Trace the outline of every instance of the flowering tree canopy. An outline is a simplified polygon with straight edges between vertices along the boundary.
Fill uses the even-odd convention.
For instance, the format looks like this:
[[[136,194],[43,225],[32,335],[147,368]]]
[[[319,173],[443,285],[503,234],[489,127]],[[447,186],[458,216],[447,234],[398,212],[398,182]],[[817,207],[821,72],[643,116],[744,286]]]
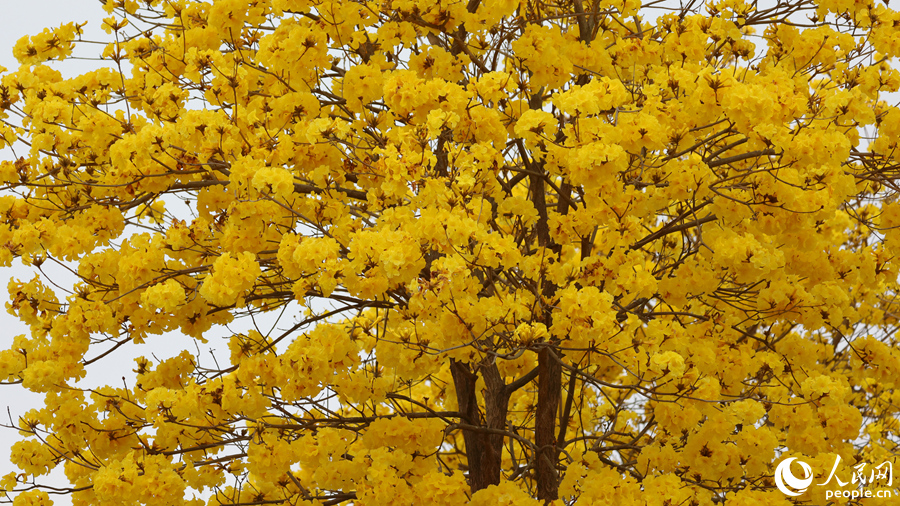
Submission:
[[[22,432],[11,457],[22,472],[1,477],[0,490],[18,506],[45,504],[57,493],[69,494],[74,505],[425,504],[606,504],[627,505],[790,504],[772,480],[778,458],[795,455],[825,473],[840,456],[839,476],[860,462],[894,461],[900,429],[898,314],[900,108],[887,100],[900,84],[892,59],[900,55],[900,15],[879,0],[640,2],[632,0],[142,0],[107,0],[104,45],[82,40],[82,25],[69,24],[23,39],[13,49],[22,67],[1,75],[0,136],[17,154],[0,165],[0,263],[34,271],[34,278],[10,281],[8,308],[31,332],[8,340],[0,354],[0,380],[43,394],[44,406],[10,422]],[[183,347],[164,360],[138,358],[133,379],[100,388],[79,386],[87,371],[113,362],[126,348],[150,349],[163,333],[179,333]],[[101,48],[95,71],[65,77],[51,62]],[[200,354],[197,342],[222,345],[216,361]],[[43,276],[50,263],[72,270],[68,279]],[[792,501],[826,503],[817,486]],[[47,480],[61,466],[71,488]]]

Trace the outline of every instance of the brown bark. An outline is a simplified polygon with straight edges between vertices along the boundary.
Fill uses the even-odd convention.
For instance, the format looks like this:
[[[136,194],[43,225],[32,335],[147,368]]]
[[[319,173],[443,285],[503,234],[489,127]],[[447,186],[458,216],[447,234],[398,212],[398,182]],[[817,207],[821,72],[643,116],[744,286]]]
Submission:
[[[558,498],[558,470],[559,450],[556,433],[556,419],[560,404],[562,374],[561,359],[553,349],[553,343],[548,343],[538,352],[538,368],[507,386],[495,363],[486,361],[476,365],[451,360],[451,373],[455,387],[459,411],[468,423],[462,429],[468,467],[468,480],[473,493],[500,482],[502,467],[502,457],[508,405],[511,394],[537,377],[539,381],[535,421],[535,452],[533,462],[538,498],[548,503]],[[523,144],[517,141],[523,163],[529,173],[529,195],[538,213],[538,218],[534,231],[538,244],[559,255],[561,247],[550,238],[543,161],[530,161]],[[569,211],[571,186],[566,182],[558,191],[557,211],[565,215]],[[558,287],[541,278],[539,292],[541,300],[552,300]],[[476,388],[479,372],[484,380],[484,412],[479,410]],[[541,305],[539,319],[549,328],[552,324],[551,308]],[[530,101],[533,108],[540,107],[541,100],[539,92]],[[566,413],[561,424],[565,425],[571,404],[567,402]],[[564,437],[564,430],[559,437]]]
[[[555,433],[556,418],[560,400],[561,378],[562,373],[560,364],[552,349],[547,347],[540,350],[538,357],[538,397],[535,421],[535,442],[537,449],[535,460],[536,483],[539,500],[552,501],[558,499],[558,488],[557,463],[559,453]]]
[[[504,382],[495,363],[482,367],[482,372],[485,382],[485,421],[488,429],[505,430],[508,408],[509,394],[506,390]],[[499,484],[501,471],[504,437],[501,433],[486,434],[487,446],[482,455],[482,466],[487,484]]]
[[[466,415],[468,424],[489,429],[505,430],[510,392],[506,387],[495,364],[483,365],[479,368],[485,381],[484,397],[485,401],[484,418],[479,410],[475,388],[478,377],[477,370],[473,372],[469,364],[453,360],[451,364],[451,372],[456,390],[459,412]],[[473,493],[500,482],[503,445],[503,434],[480,432],[469,429],[463,429],[463,438],[465,443],[468,466],[468,480]]]
[[[534,457],[535,478],[538,499],[548,503],[558,498],[558,478],[557,467],[559,451],[555,434],[557,412],[559,408],[562,374],[560,359],[555,353],[550,342],[538,352],[538,394],[535,417],[535,437],[536,453]],[[538,214],[538,218],[535,229],[539,246],[548,248],[558,256],[561,251],[561,246],[553,241],[549,234],[548,207],[546,199],[543,161],[528,163],[525,151],[520,143],[520,153],[526,166],[530,165],[530,198]],[[569,209],[568,200],[571,186],[564,182],[558,196],[557,211],[566,215]],[[558,287],[541,276],[540,298],[545,301],[552,300]],[[552,325],[552,310],[542,304],[540,318],[549,329]],[[531,98],[531,108],[540,107],[541,99],[539,94]]]
[[[467,363],[458,362],[454,359],[451,363],[451,372],[455,387],[458,406],[458,411],[466,417],[466,422],[471,425],[482,425],[481,417],[478,407],[475,387],[477,380],[477,375],[471,372]],[[468,477],[471,489],[474,492],[488,486],[484,481],[485,474],[482,469],[482,454],[486,445],[484,443],[484,434],[469,430],[463,430],[463,435],[468,463]]]

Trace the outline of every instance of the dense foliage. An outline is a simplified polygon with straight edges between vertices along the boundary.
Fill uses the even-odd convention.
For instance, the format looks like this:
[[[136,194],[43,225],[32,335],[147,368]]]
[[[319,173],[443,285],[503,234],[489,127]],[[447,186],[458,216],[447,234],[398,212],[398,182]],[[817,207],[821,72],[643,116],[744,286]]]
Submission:
[[[13,49],[22,66],[0,80],[0,135],[18,154],[0,165],[0,262],[41,272],[51,263],[71,269],[75,284],[42,276],[10,282],[8,310],[31,327],[0,350],[0,380],[42,393],[46,404],[15,421],[23,437],[11,450],[21,473],[3,477],[0,486],[17,506],[45,504],[60,491],[77,504],[547,504],[677,505],[825,503],[820,486],[795,499],[776,491],[772,472],[780,456],[796,456],[826,474],[840,455],[839,473],[848,476],[856,463],[891,461],[897,456],[900,362],[896,332],[900,207],[897,182],[900,111],[885,95],[900,88],[891,60],[900,54],[900,14],[874,0],[719,1],[641,4],[633,0],[251,0],[108,0],[102,58],[91,72],[65,78],[49,61],[98,52],[72,23],[21,40]],[[183,346],[161,362],[141,357],[127,383],[88,389],[78,385],[86,370],[113,362],[124,348],[147,347],[167,331],[181,333]],[[61,465],[72,488],[62,489],[44,475]],[[231,351],[201,358],[196,341]],[[253,325],[259,318],[278,321],[273,328]]]

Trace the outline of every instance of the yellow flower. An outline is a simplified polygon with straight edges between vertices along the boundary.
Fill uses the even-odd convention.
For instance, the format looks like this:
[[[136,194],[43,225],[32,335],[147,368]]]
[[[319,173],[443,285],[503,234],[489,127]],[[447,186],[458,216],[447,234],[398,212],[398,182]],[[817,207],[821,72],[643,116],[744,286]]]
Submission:
[[[679,378],[683,376],[686,368],[685,364],[684,357],[673,351],[668,351],[654,354],[650,359],[650,369],[666,377],[670,377]]]
[[[175,311],[180,305],[184,303],[185,295],[184,289],[178,282],[173,279],[169,279],[164,282],[153,285],[144,291],[141,296],[142,303],[161,310],[168,313]]]
[[[219,306],[227,306],[237,303],[246,290],[250,289],[261,273],[261,270],[253,254],[249,252],[244,252],[236,257],[226,253],[215,260],[212,266],[212,272],[203,282],[200,289],[200,295],[212,304]]]
[[[542,139],[552,139],[557,130],[557,120],[553,115],[545,111],[539,110],[529,110],[522,114],[516,123],[515,128],[516,135],[519,136],[533,144],[537,143]]]
[[[286,169],[274,167],[265,167],[256,171],[253,177],[252,182],[253,187],[262,193],[272,195],[284,199],[290,196],[294,190],[294,182],[291,173]]]
[[[47,492],[39,490],[32,490],[23,492],[16,495],[13,501],[13,506],[50,506],[54,503],[50,498]]]

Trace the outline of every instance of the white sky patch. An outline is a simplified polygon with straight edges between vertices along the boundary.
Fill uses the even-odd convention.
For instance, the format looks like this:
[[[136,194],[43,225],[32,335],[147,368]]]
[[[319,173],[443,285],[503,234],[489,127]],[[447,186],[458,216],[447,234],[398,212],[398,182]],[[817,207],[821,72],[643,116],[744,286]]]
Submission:
[[[177,332],[147,337],[147,344],[139,346],[125,345],[100,362],[103,367],[87,367],[88,375],[77,384],[84,389],[104,385],[120,386],[124,383],[130,388],[134,383],[135,358],[146,355],[156,366],[162,360],[177,355],[181,350],[200,351],[198,357],[203,366],[216,367],[210,354],[214,352],[220,366],[228,363],[227,339],[234,333],[246,332],[255,328],[265,335],[269,332],[275,337],[302,318],[298,305],[293,302],[281,321],[276,320],[279,311],[252,318],[239,318],[229,327],[216,326],[207,333],[208,344],[189,342],[194,340]],[[101,28],[102,19],[107,16],[98,0],[32,0],[28,2],[13,2],[8,0],[3,3],[4,13],[0,26],[0,65],[13,72],[19,65],[12,56],[12,47],[21,36],[37,34],[45,28],[68,22],[82,23],[88,21],[83,39],[98,42],[83,44],[76,48],[75,58],[50,64],[67,76],[74,76],[112,63],[95,58],[104,47],[99,42],[112,39]],[[18,386],[3,386],[1,408],[8,406],[13,421],[30,409],[42,405],[42,395],[30,393]],[[3,310],[0,314],[0,324],[5,330],[0,336],[0,349],[6,349],[15,335],[28,333],[28,328]],[[9,462],[9,447],[21,437],[14,431],[0,429],[0,476],[16,470]],[[26,281],[35,276],[32,269],[18,265],[10,268],[1,268],[0,301],[5,305],[9,298],[5,288],[7,278],[14,277]],[[63,287],[70,287],[75,278],[61,267],[48,263],[44,267],[52,280]],[[180,219],[191,220],[184,205],[173,199],[166,199],[167,210]],[[67,486],[59,467],[52,475],[47,484],[63,487]],[[757,59],[765,52],[765,46],[759,30],[752,40],[756,43]],[[88,359],[107,351],[112,342],[91,348]],[[666,11],[651,9],[646,11],[646,21],[651,21]],[[57,505],[71,505],[70,497],[53,495]],[[0,155],[6,161],[14,156],[9,149],[2,149]],[[773,1],[759,2],[760,9],[775,5]],[[897,96],[882,97],[892,103],[898,103]],[[401,67],[407,61],[406,54],[400,54]],[[190,101],[188,107],[200,107],[201,103]],[[3,423],[8,423],[7,414],[1,413]],[[58,297],[63,300],[66,294],[57,290]],[[863,139],[859,149],[864,150],[867,142]],[[676,7],[679,2],[665,2]],[[874,133],[870,127],[869,136]],[[316,308],[318,312],[326,309]]]

